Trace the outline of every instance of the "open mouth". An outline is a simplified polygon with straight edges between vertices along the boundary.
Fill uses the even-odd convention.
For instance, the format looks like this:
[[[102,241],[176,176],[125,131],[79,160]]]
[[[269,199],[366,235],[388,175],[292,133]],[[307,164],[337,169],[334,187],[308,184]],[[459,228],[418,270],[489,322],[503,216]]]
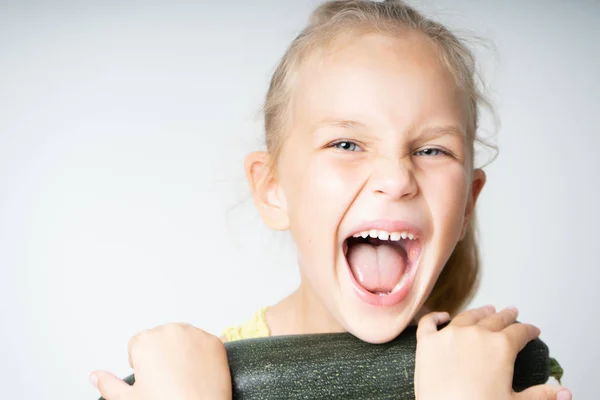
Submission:
[[[406,292],[414,274],[415,267],[418,262],[421,250],[420,239],[415,232],[408,231],[394,232],[375,229],[359,232],[347,238],[344,243],[344,253],[352,275],[361,292],[365,292],[369,295],[382,297],[389,296],[401,301],[400,292]]]

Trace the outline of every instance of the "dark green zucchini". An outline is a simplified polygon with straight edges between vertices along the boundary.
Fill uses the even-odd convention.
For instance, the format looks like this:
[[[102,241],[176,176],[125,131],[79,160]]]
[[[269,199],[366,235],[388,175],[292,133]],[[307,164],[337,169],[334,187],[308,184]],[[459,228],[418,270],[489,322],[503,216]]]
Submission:
[[[284,336],[242,340],[225,344],[232,378],[233,399],[247,400],[302,399],[414,399],[414,387],[413,383],[416,347],[416,326],[410,326],[399,337],[385,344],[369,344],[347,333]],[[543,341],[535,338],[518,355],[515,363],[513,389],[518,392],[531,386],[544,383],[552,376],[559,380],[563,374],[557,362],[549,357],[549,349]],[[124,380],[133,385],[134,378],[132,374]]]

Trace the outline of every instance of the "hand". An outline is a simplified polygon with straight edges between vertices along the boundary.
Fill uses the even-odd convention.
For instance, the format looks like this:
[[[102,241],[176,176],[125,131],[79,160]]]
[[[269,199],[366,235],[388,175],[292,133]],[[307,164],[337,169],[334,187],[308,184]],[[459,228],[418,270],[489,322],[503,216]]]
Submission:
[[[516,357],[526,344],[539,336],[540,330],[531,324],[515,323],[518,313],[517,309],[509,308],[496,313],[494,307],[488,306],[464,312],[455,317],[446,327],[438,332],[437,325],[447,322],[450,318],[448,313],[429,313],[419,321],[417,332],[417,350],[415,366],[415,394],[417,400],[454,400],[458,399],[465,400],[571,400],[571,395],[569,391],[560,387],[549,385],[538,385],[516,394],[512,389],[512,382]]]
[[[169,324],[139,333],[130,340],[128,348],[129,352],[129,363],[135,374],[135,383],[131,386],[112,374],[104,371],[95,371],[89,377],[106,400],[167,400],[171,399],[186,400],[212,399],[219,400],[232,400],[231,380],[225,348],[220,339],[190,325],[184,324]]]

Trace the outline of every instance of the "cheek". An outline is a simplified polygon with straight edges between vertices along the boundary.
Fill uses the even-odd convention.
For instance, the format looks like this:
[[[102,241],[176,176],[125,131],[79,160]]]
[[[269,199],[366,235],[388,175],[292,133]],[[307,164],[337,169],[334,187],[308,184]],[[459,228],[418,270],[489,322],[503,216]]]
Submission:
[[[467,176],[464,169],[458,165],[448,165],[443,169],[427,175],[420,186],[430,210],[433,221],[433,225],[437,235],[441,234],[451,240],[457,240],[461,232],[467,201]]]
[[[361,187],[360,173],[364,174],[358,167],[339,162],[333,158],[324,156],[314,156],[309,162],[295,163],[290,166],[287,176],[283,177],[285,181],[284,188],[288,202],[288,212],[291,219],[303,225],[311,225],[323,228],[323,225],[331,225],[324,233],[331,234],[331,230],[336,228],[343,215]]]
[[[296,244],[301,263],[305,267],[333,261],[336,254],[337,232],[341,220],[361,187],[360,173],[364,174],[357,166],[350,166],[324,154],[316,154],[309,159],[304,159],[300,162],[289,159],[288,168],[281,180],[287,200],[288,214],[290,222],[290,231]],[[320,268],[322,274],[327,269]]]

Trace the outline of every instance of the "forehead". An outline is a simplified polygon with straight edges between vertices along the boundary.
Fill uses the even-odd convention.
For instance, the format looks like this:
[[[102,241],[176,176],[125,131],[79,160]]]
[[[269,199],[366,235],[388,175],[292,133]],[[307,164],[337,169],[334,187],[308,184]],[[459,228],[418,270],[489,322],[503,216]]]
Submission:
[[[436,46],[425,36],[416,32],[408,32],[399,37],[370,33],[334,41],[305,62],[300,73],[298,82],[293,91],[293,113],[296,121],[302,123],[315,123],[324,119],[356,120],[367,125],[376,125],[412,126],[425,124],[458,125],[464,132],[467,127],[467,97],[456,85],[451,73],[441,60]]]

